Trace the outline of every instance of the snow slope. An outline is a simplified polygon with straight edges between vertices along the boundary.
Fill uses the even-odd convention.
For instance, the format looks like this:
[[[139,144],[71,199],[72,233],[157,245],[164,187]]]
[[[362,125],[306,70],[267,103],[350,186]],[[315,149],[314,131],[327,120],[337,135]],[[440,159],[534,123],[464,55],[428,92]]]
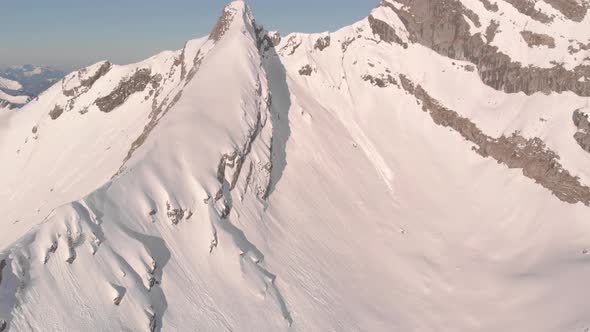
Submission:
[[[418,38],[400,9],[420,18],[422,0],[411,3],[384,0],[363,20],[334,32],[280,36],[258,26],[243,0],[229,3],[209,36],[187,42],[182,50],[164,52],[135,65],[117,66],[105,61],[71,74],[17,112],[0,112],[0,201],[0,228],[0,331],[146,330],[151,331],[229,330],[314,331],[582,331],[590,326],[588,276],[590,154],[574,135],[586,133],[583,120],[572,120],[574,111],[589,113],[586,85],[558,84],[571,90],[540,92],[507,92],[484,80],[484,64],[449,57],[436,47],[457,34],[440,34],[437,46]],[[525,64],[547,69],[551,61],[563,55],[566,70],[583,72],[584,59],[512,43],[513,34],[497,33],[493,46]],[[490,11],[479,1],[463,0],[456,3],[475,12],[484,28],[486,20],[497,19],[503,32],[529,20],[508,3],[497,1],[498,11]],[[548,27],[533,24],[538,31],[583,41],[588,37],[588,17],[576,23],[554,10],[555,20]]]

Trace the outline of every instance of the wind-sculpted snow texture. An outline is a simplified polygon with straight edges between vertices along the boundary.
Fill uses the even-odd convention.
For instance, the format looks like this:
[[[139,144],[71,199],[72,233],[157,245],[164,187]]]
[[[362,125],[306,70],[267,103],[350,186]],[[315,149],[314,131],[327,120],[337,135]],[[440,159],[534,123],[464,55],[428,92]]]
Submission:
[[[515,331],[583,331],[590,328],[590,289],[584,285],[590,276],[590,148],[589,99],[590,89],[590,20],[587,1],[445,0],[382,0],[363,20],[333,32],[282,35],[265,30],[242,0],[227,4],[209,36],[187,42],[181,50],[164,52],[142,62],[123,66],[104,61],[72,73],[18,111],[0,112],[0,201],[0,331]]]

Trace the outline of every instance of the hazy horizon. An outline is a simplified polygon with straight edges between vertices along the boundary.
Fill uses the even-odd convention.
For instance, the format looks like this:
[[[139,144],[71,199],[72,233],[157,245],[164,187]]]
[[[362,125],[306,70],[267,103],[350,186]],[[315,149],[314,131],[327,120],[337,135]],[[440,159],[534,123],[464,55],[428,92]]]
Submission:
[[[48,66],[66,71],[70,71],[103,60],[121,64],[137,62],[162,51],[180,49],[187,40],[207,35],[215,23],[223,6],[230,1],[203,1],[173,0],[164,2],[160,0],[143,1],[135,0],[93,2],[74,0],[41,1],[37,0],[21,0],[4,4],[0,16],[0,31],[11,31],[0,35],[0,67],[18,66],[28,64]],[[257,20],[269,30],[277,30],[284,34],[292,32],[313,32],[332,31],[364,18],[379,1],[329,0],[316,1],[302,0],[298,2],[262,0],[249,0],[249,4]]]

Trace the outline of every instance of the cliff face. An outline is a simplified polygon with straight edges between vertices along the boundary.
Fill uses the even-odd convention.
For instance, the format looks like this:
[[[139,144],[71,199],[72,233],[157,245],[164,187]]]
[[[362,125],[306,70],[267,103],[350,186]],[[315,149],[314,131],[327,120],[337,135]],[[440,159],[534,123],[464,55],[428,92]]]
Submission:
[[[478,14],[465,6],[462,2],[453,0],[410,0],[397,2],[403,6],[400,10],[389,1],[383,1],[381,5],[389,8],[395,12],[403,23],[411,41],[424,45],[442,55],[458,60],[469,61],[477,67],[483,82],[493,88],[510,93],[523,92],[528,95],[538,92],[548,93],[570,91],[582,96],[590,96],[590,81],[580,80],[590,75],[590,65],[580,58],[572,69],[567,69],[555,59],[549,68],[523,64],[514,60],[503,50],[492,44],[493,38],[486,37],[481,32],[473,33],[471,27],[483,28]],[[519,32],[530,48],[544,45],[555,49],[555,39],[548,35],[523,30]],[[519,11],[532,18],[536,18],[535,12],[523,9],[520,5],[527,3],[526,1],[509,2],[519,8]],[[576,18],[585,17],[585,6],[572,7],[571,12]],[[493,31],[497,29],[497,21],[492,19],[487,27]],[[492,10],[492,17],[503,15]],[[559,1],[550,1],[555,7]],[[540,20],[547,24],[547,20]]]

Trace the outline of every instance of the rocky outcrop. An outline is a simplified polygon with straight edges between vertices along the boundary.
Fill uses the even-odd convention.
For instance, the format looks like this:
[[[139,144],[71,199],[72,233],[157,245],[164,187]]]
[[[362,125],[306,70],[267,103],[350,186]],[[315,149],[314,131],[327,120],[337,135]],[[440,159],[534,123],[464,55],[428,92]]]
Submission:
[[[271,44],[274,48],[275,47],[279,45],[282,39],[282,38],[279,32],[271,32],[273,33],[269,33],[266,35],[270,38]]]
[[[330,35],[326,35],[328,36],[322,37],[317,39],[314,45],[314,49],[321,51],[330,46],[331,39]]]
[[[123,297],[122,296],[118,296],[113,299],[113,304],[117,306],[119,306],[122,301]]]
[[[590,207],[590,188],[580,183],[579,179],[571,174],[560,164],[558,155],[546,147],[543,141],[539,138],[533,138],[527,139],[516,133],[509,136],[502,136],[498,138],[491,137],[482,132],[474,123],[442,105],[425,91],[420,85],[416,85],[402,74],[400,78],[403,89],[417,98],[422,104],[422,110],[429,113],[434,122],[438,125],[450,128],[457,132],[468,141],[475,144],[474,151],[483,157],[489,157],[510,168],[522,169],[523,175],[531,179],[548,190],[559,199],[570,204],[582,203]]]
[[[581,51],[586,51],[590,50],[590,40],[589,42],[585,44],[580,42],[576,42],[575,45],[569,45],[568,48],[568,52],[571,54],[577,53]],[[573,40],[570,40],[570,42],[573,42]],[[588,58],[584,59],[587,60]]]
[[[137,92],[143,91],[152,80],[151,71],[152,70],[143,68],[138,70],[130,77],[124,80],[108,95],[97,99],[95,103],[102,112],[109,113],[119,106],[123,104],[128,97]],[[159,81],[155,78],[154,83]]]
[[[49,112],[49,115],[52,120],[56,120],[58,118],[63,114],[64,110],[64,108],[58,105],[55,105],[54,109]]]
[[[218,42],[228,30],[236,15],[237,11],[228,4],[223,10],[221,15],[209,36],[209,39]]]
[[[385,22],[377,19],[371,15],[368,17],[368,21],[373,34],[379,36],[381,40],[390,43],[395,43],[401,45],[405,48],[409,47],[397,34],[395,29]]]
[[[279,32],[269,32],[265,30],[262,26],[258,26],[254,23],[256,41],[258,50],[262,53],[264,53],[275,47],[279,45],[282,39]]]
[[[580,22],[584,19],[587,14],[588,8],[590,5],[588,2],[576,0],[544,0],[544,1],[563,14],[567,18],[576,22]]]
[[[157,313],[153,313],[149,318],[149,323],[148,327],[150,332],[155,332],[157,327],[156,314]]]
[[[492,20],[491,21],[487,28],[486,29],[485,37],[488,45],[489,44],[494,41],[494,39],[498,31],[499,25],[498,21]]]
[[[532,18],[533,19],[545,24],[553,22],[553,18],[549,16],[535,8],[535,1],[521,0],[504,0],[509,3],[521,13]]]
[[[81,86],[89,88],[93,86],[96,81],[101,77],[102,77],[108,73],[112,67],[112,64],[106,60],[93,75],[84,79],[81,79]]]
[[[298,73],[302,76],[311,76],[312,72],[313,74],[313,68],[311,67],[312,66],[308,64],[299,69]]]
[[[45,257],[43,263],[46,264],[49,260],[52,254],[53,254],[57,251],[58,247],[58,243],[59,244],[57,240],[54,240],[49,248],[47,249]]]
[[[498,12],[499,9],[497,3],[491,3],[490,0],[480,0],[480,1],[484,6],[486,10],[493,12]]]
[[[296,35],[292,35],[286,42],[284,46],[281,47],[280,51],[281,53],[285,52],[290,49],[289,53],[286,55],[293,55],[300,46],[301,46],[302,42],[300,38]]]
[[[0,286],[2,283],[2,276],[3,270],[6,266],[7,264],[5,259],[1,259],[3,260],[0,260]]]
[[[78,78],[80,85],[72,87],[68,89],[66,86],[68,79],[67,78],[62,81],[62,90],[64,95],[68,97],[72,97],[77,98],[82,94],[86,92],[93,86],[96,81],[107,74],[111,70],[112,66],[111,62],[105,61],[99,67],[95,72],[89,75],[89,68],[85,68],[80,70],[76,73],[69,76],[69,80]]]
[[[585,151],[590,153],[590,123],[588,114],[585,113],[580,110],[576,110],[573,114],[573,121],[578,131],[574,134],[574,138],[576,141]]]
[[[167,215],[172,224],[176,225],[183,219],[186,211],[180,208],[171,208],[171,206],[169,202],[166,203],[167,209]]]
[[[555,48],[555,41],[553,37],[543,34],[536,33],[531,31],[527,31],[525,30],[520,33],[523,38],[528,45],[530,47],[545,46],[549,48]]]
[[[580,65],[571,70],[567,70],[561,64],[555,63],[553,68],[524,67],[518,62],[513,62],[509,56],[503,53],[496,47],[484,42],[483,36],[479,33],[471,35],[469,31],[470,26],[465,18],[467,11],[461,2],[452,0],[399,0],[404,6],[402,10],[386,2],[381,3],[396,12],[408,31],[410,40],[430,48],[440,54],[454,59],[468,61],[476,65],[480,77],[485,84],[495,89],[510,93],[523,92],[528,95],[538,92],[546,93],[571,91],[581,96],[590,96],[590,82],[580,78],[590,75],[590,65]],[[527,3],[529,2],[513,0],[514,3]],[[493,38],[489,36],[488,40]]]
[[[365,81],[369,82],[373,85],[382,88],[389,87],[387,86],[393,85],[398,86],[398,84],[394,77],[391,74],[387,73],[388,74],[383,74],[372,76],[374,75],[366,74],[361,77]]]

